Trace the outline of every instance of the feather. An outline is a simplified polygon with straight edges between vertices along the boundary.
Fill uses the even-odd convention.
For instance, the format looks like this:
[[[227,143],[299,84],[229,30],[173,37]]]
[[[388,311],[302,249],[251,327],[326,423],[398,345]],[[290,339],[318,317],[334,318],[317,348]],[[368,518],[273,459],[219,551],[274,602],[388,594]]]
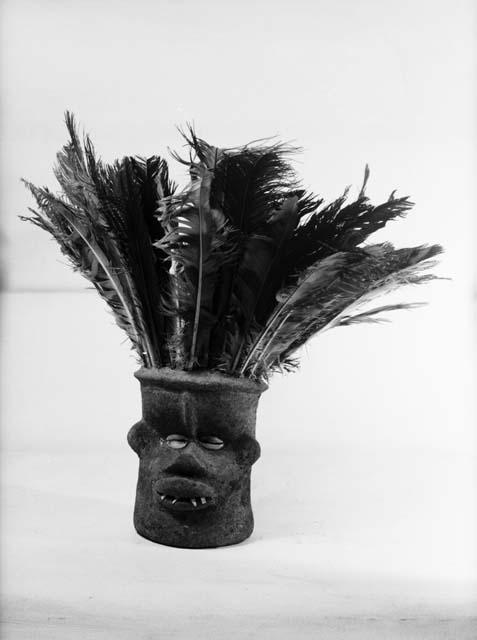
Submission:
[[[188,159],[173,153],[175,159],[189,168],[190,182],[180,192],[170,177],[167,163],[162,157],[126,157],[108,164],[98,158],[88,135],[81,140],[73,113],[65,112],[69,140],[57,154],[54,173],[62,191],[59,196],[24,181],[39,207],[23,218],[52,235],[75,269],[88,279],[110,307],[119,326],[125,330],[144,366],[193,370],[212,369],[226,375],[265,379],[274,371],[291,371],[299,364],[294,353],[313,336],[333,327],[383,321],[382,312],[415,308],[419,303],[389,304],[366,309],[374,299],[404,285],[424,283],[438,277],[428,272],[442,248],[436,245],[396,249],[388,243],[366,245],[368,237],[391,221],[404,216],[413,205],[407,197],[395,198],[394,191],[386,202],[374,207],[365,192],[370,173],[367,165],[358,198],[348,203],[348,190],[329,204],[303,188],[290,163],[296,148],[267,138],[241,146],[222,149],[206,142],[189,126],[182,134],[188,149]]]
[[[234,148],[220,148],[210,145],[198,137],[190,126],[189,133],[183,135],[187,143],[196,155],[202,165],[213,172],[210,198],[212,207],[220,208],[229,222],[237,229],[246,234],[252,233],[266,225],[271,212],[288,196],[290,191],[298,187],[298,182],[288,160],[299,149],[283,143],[270,143],[266,144],[262,141]],[[176,153],[175,158],[188,165],[193,170],[194,162],[181,159]]]
[[[287,247],[282,265],[283,279],[304,269],[318,259],[326,256],[337,251],[348,251],[360,245],[373,233],[384,227],[388,222],[396,218],[404,216],[413,206],[408,197],[395,198],[394,191],[387,201],[377,206],[373,206],[365,194],[365,189],[369,176],[369,169],[366,164],[365,176],[359,196],[355,201],[345,206],[348,190],[339,198],[318,211],[314,211],[296,230]]]
[[[121,304],[107,291],[104,295],[117,317],[119,325],[127,329],[135,347],[148,366],[155,366],[161,363],[157,341],[157,326],[151,330],[151,323],[155,324],[160,313],[156,303],[158,287],[156,280],[149,284],[149,291],[144,290],[145,281],[151,280],[150,255],[151,240],[142,223],[143,209],[137,184],[127,161],[109,166],[96,159],[91,141],[86,137],[84,150],[80,144],[73,116],[67,112],[66,119],[70,140],[58,154],[55,174],[64,191],[64,199],[60,200],[46,190],[36,190],[32,185],[28,185],[43,212],[43,228],[54,235],[55,228],[63,235],[60,245],[78,269],[101,291],[108,278],[117,289],[120,284]],[[93,270],[86,265],[89,250],[97,256],[100,250],[102,268]],[[75,228],[75,236],[71,235],[72,224]],[[78,241],[87,247],[78,248]],[[142,345],[138,343],[137,336],[141,336]],[[104,260],[108,261],[106,274]],[[125,312],[128,322],[123,321]],[[151,304],[156,307],[151,311]]]
[[[161,313],[160,287],[153,246],[144,213],[143,202],[141,196],[141,184],[137,182],[134,173],[133,164],[129,158],[124,158],[119,166],[115,183],[115,197],[118,214],[122,217],[125,231],[123,247],[123,254],[134,284],[134,289],[136,304],[140,312],[144,332],[149,338],[152,348],[152,352],[156,365],[161,365],[161,355],[160,340],[164,330]]]
[[[171,201],[171,205],[164,210],[161,221],[169,230],[163,241],[156,245],[167,253],[176,265],[175,286],[178,303],[178,311],[185,323],[185,330],[183,334],[185,351],[189,353],[188,368],[193,368],[196,364],[203,367],[208,358],[210,331],[216,317],[214,300],[215,288],[221,268],[232,258],[234,248],[231,239],[231,232],[222,213],[217,209],[212,209],[210,205],[210,188],[212,177],[211,170],[197,162],[191,169],[192,180],[190,184],[181,194]]]
[[[358,314],[350,315],[345,315],[337,322],[336,326],[348,326],[352,324],[368,323],[390,322],[387,318],[376,317],[377,314],[397,310],[419,308],[426,305],[426,303],[418,302],[412,303],[401,303],[381,306]]]
[[[274,341],[260,356],[260,361],[254,366],[254,373],[265,362],[288,357],[308,340],[313,335],[338,325],[344,314],[348,314],[354,308],[370,302],[377,296],[390,292],[403,285],[423,283],[437,277],[422,272],[434,265],[430,259],[442,252],[442,247],[437,245],[395,250],[388,242],[366,248],[357,261],[353,261],[340,272],[338,280],[315,300],[309,298],[300,303],[287,318],[274,337]]]
[[[298,222],[298,197],[292,190],[298,185],[287,158],[296,150],[286,145],[256,143],[237,148],[221,149],[209,145],[195,135],[191,128],[186,140],[204,167],[211,171],[210,198],[211,205],[222,211],[226,219],[236,230],[235,238],[236,244],[235,257],[220,272],[217,282],[218,288],[216,293],[217,311],[211,347],[211,362],[222,367],[226,360],[235,369],[241,357],[250,327],[257,316],[265,317],[270,306],[270,286],[278,287],[274,275],[275,264],[280,260],[283,248]],[[302,209],[311,207],[311,198],[301,201]],[[235,334],[236,340],[229,339]]]
[[[74,268],[82,273],[95,287],[111,308],[119,326],[126,331],[132,343],[146,366],[150,366],[145,345],[145,336],[141,335],[137,329],[135,320],[124,284],[114,265],[101,249],[90,228],[84,227],[68,204],[57,198],[45,189],[40,189],[28,182],[24,181],[37,202],[41,212],[32,211],[34,218],[21,218],[30,221],[52,234],[59,244],[62,251],[72,263]]]
[[[333,282],[349,260],[355,258],[345,253],[338,253],[317,262],[306,270],[297,280],[294,284],[280,291],[276,297],[278,304],[266,324],[256,337],[249,349],[247,357],[240,369],[240,373],[244,374],[253,361],[252,375],[260,360],[256,354],[264,355],[285,323],[301,305],[316,297]]]
[[[270,279],[270,274],[274,274],[274,266],[280,261],[283,247],[293,231],[298,221],[297,206],[298,196],[293,196],[285,199],[279,208],[273,211],[268,221],[267,232],[262,235],[253,235],[247,239],[245,251],[237,275],[236,295],[240,298],[243,321],[241,329],[241,338],[233,356],[232,370],[238,367],[247,340],[250,327],[254,319],[259,323],[264,322],[269,312],[267,301],[267,284]]]

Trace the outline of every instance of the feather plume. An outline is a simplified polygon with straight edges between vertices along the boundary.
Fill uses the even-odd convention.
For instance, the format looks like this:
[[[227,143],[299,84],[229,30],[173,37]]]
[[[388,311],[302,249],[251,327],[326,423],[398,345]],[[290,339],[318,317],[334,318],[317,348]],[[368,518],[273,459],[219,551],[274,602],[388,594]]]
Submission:
[[[128,299],[129,295],[123,279],[115,266],[101,248],[91,228],[84,226],[67,203],[56,197],[46,189],[40,189],[28,182],[24,181],[37,202],[40,212],[32,211],[34,217],[22,219],[31,221],[41,228],[49,232],[57,241],[62,251],[71,262],[74,268],[91,281],[100,294],[110,306],[120,327],[125,330],[134,347],[138,352],[145,366],[151,366],[145,347],[145,337],[140,334],[137,328],[133,311]]]
[[[366,166],[363,183],[356,200],[348,202],[349,189],[330,204],[302,187],[290,162],[298,149],[266,138],[240,147],[219,148],[198,137],[192,126],[181,132],[189,151],[187,159],[173,152],[173,158],[189,167],[190,181],[180,192],[170,177],[167,163],[162,157],[126,157],[109,165],[98,158],[88,135],[81,140],[74,116],[67,112],[65,117],[69,140],[58,153],[54,172],[62,192],[58,195],[25,181],[38,206],[25,219],[51,234],[76,270],[89,280],[111,309],[119,326],[124,329],[144,366],[216,370],[228,375],[266,380],[272,371],[292,371],[297,365],[296,352],[309,338],[333,327],[384,321],[383,312],[416,308],[420,303],[397,303],[367,308],[376,298],[402,286],[427,282],[438,277],[429,272],[442,248],[436,245],[396,249],[389,243],[366,245],[368,237],[391,221],[405,216],[413,205],[407,197],[396,197],[394,191],[384,204],[372,205],[365,193],[370,169]]]
[[[174,279],[177,302],[177,311],[183,321],[182,339],[183,345],[188,354],[188,363],[187,368],[191,369],[195,366],[207,366],[210,335],[211,328],[216,320],[216,306],[215,293],[217,283],[222,267],[232,259],[234,252],[233,233],[220,209],[213,209],[210,204],[210,192],[212,176],[212,171],[200,163],[194,163],[191,167],[191,183],[181,194],[170,200],[159,220],[169,229],[163,240],[155,245],[160,248],[169,256],[175,267]]]
[[[422,272],[435,265],[430,259],[441,252],[442,248],[437,245],[395,250],[389,242],[365,248],[356,261],[352,259],[349,264],[342,269],[336,282],[316,299],[308,298],[297,307],[285,323],[266,352],[262,353],[254,368],[254,374],[260,366],[274,366],[275,361],[288,358],[311,337],[325,330],[339,325],[343,315],[374,300],[377,296],[389,293],[406,284],[419,284],[436,278],[436,276]]]
[[[352,324],[389,322],[389,319],[380,317],[378,314],[396,310],[418,308],[425,306],[425,303],[419,302],[412,303],[400,303],[389,305],[380,306],[363,312],[352,315],[344,315],[337,321],[336,326],[348,326]]]

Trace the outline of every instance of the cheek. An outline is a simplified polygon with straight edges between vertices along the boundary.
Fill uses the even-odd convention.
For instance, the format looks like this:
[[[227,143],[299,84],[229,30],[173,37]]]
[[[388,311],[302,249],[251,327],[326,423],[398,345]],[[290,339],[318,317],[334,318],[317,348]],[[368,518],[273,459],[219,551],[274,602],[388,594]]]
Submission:
[[[174,452],[170,449],[163,447],[158,443],[153,446],[146,447],[141,456],[141,465],[153,475],[159,475],[175,460]]]
[[[243,458],[240,454],[240,451],[228,450],[214,456],[210,455],[210,464],[209,469],[212,476],[215,477],[218,482],[228,484],[241,478],[250,468],[250,464],[244,462]]]

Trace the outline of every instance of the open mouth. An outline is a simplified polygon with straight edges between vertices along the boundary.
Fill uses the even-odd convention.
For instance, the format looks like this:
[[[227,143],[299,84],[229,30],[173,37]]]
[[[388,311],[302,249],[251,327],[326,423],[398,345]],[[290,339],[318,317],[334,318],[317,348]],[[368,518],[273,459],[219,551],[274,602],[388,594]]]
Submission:
[[[211,505],[213,501],[212,498],[205,496],[198,496],[190,497],[176,496],[157,492],[161,502],[161,506],[169,509],[182,511],[189,510],[198,510],[206,508]]]

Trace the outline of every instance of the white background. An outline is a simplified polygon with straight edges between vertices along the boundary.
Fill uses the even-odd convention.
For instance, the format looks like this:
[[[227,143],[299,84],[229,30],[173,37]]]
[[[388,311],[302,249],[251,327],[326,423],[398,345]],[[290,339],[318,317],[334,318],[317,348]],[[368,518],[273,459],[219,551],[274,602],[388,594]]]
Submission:
[[[4,516],[2,552],[5,638],[318,638],[472,638],[476,608],[476,451],[473,401],[475,348],[473,318],[475,216],[474,31],[473,2],[416,1],[174,2],[33,2],[5,1],[2,10],[2,215],[7,290],[3,295],[2,393]],[[390,325],[338,329],[311,342],[303,354],[301,372],[273,380],[261,403],[257,428],[263,454],[253,473],[256,531],[248,543],[228,549],[195,552],[173,550],[141,540],[131,526],[137,460],[124,441],[128,427],[139,418],[139,386],[132,376],[136,364],[111,317],[81,277],[71,272],[53,242],[39,230],[17,220],[32,203],[19,177],[55,188],[51,165],[66,137],[63,110],[73,109],[106,161],[128,154],[167,154],[167,147],[181,149],[176,126],[194,120],[199,136],[224,147],[275,134],[305,147],[296,165],[306,185],[327,198],[334,198],[350,183],[358,190],[366,161],[372,166],[368,194],[379,202],[395,188],[417,203],[414,211],[375,236],[403,246],[435,241],[447,249],[438,271],[453,279],[401,292],[400,300],[429,300],[427,308],[394,314]],[[173,175],[182,181],[183,168],[174,166]]]

